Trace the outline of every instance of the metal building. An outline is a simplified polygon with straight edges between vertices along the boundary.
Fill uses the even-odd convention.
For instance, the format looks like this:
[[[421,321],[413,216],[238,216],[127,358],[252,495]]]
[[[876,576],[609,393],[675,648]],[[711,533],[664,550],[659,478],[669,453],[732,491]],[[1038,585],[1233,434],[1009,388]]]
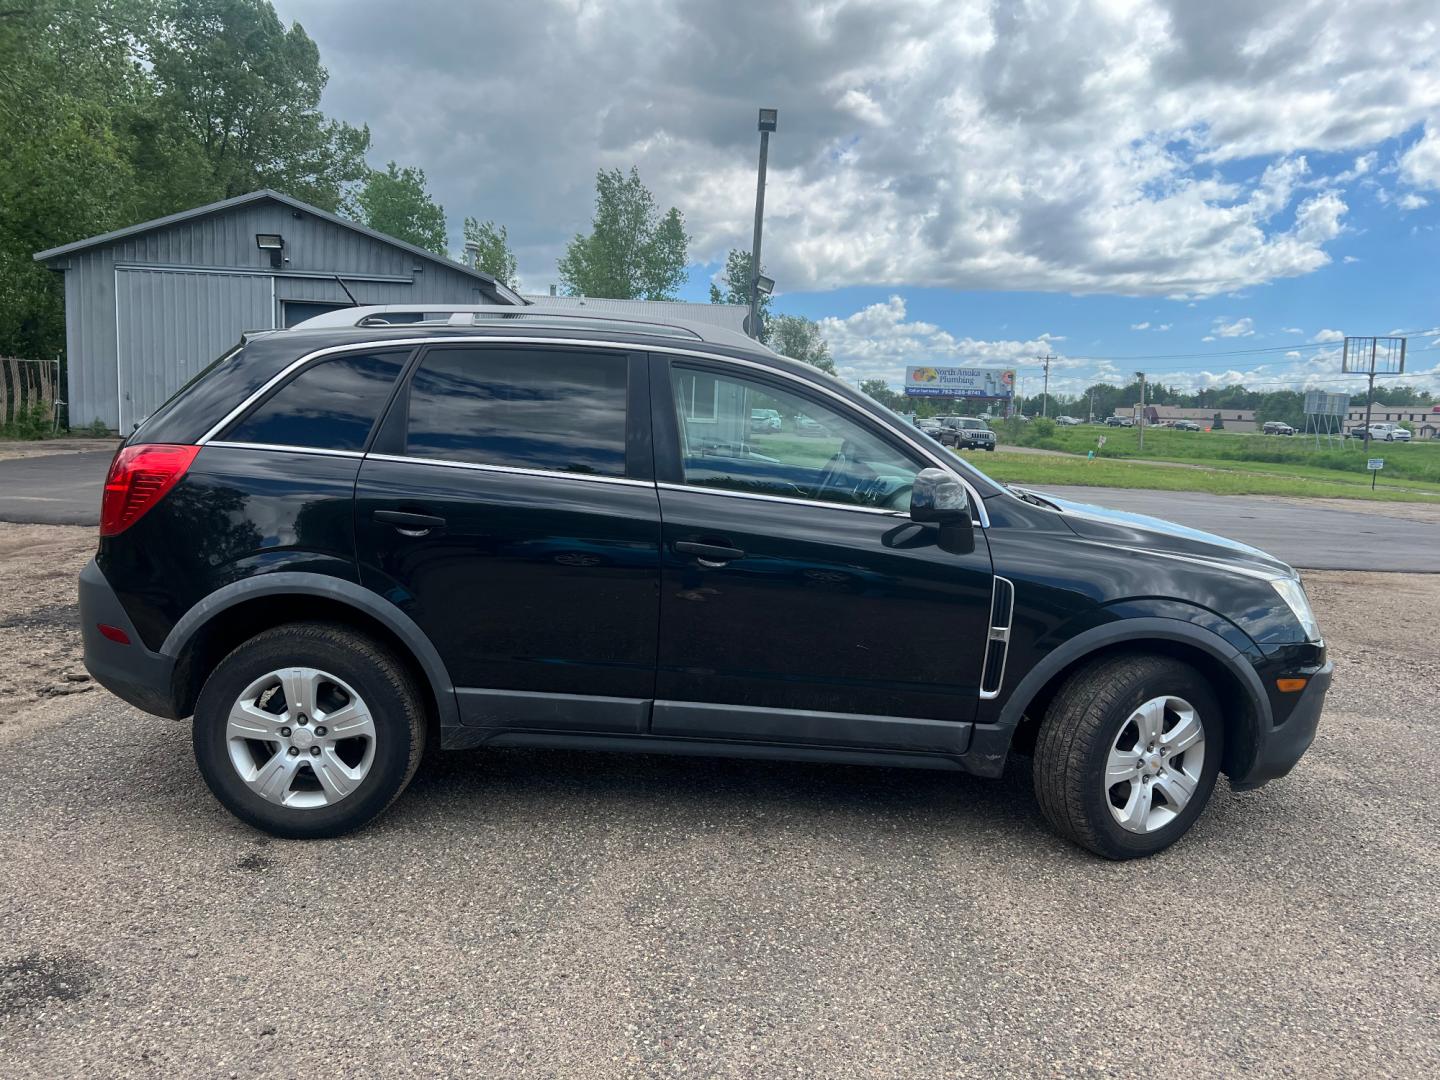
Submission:
[[[127,434],[187,380],[248,331],[288,326],[318,313],[351,304],[346,287],[359,303],[523,303],[520,297],[490,276],[273,191],[262,190],[40,252],[34,258],[64,275],[70,426],[84,426],[99,418],[110,428]]]

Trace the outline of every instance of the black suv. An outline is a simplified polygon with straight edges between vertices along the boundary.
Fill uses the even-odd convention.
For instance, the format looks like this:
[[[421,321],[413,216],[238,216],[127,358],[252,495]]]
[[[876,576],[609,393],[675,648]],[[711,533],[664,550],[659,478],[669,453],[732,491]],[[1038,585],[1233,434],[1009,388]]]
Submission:
[[[249,338],[190,382],[125,441],[106,478],[98,553],[79,582],[87,667],[100,682],[141,709],[166,717],[191,717],[197,765],[221,803],[249,824],[286,837],[333,836],[371,820],[405,789],[428,741],[444,747],[567,747],[920,767],[998,776],[1012,750],[1032,756],[1039,805],[1058,832],[1111,859],[1151,854],[1180,837],[1201,812],[1222,770],[1237,790],[1286,774],[1313,739],[1332,669],[1297,574],[1264,552],[1191,530],[998,484],[845,383],[721,329],[567,316],[541,308],[457,310],[353,308]],[[814,432],[753,430],[755,410],[771,410]]]

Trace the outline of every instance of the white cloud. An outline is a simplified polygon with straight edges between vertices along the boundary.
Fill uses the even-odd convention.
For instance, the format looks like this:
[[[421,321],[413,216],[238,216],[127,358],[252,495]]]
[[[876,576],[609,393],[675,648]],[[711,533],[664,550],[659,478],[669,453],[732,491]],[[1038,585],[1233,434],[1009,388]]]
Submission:
[[[1157,332],[1164,332],[1170,330],[1173,324],[1168,323],[1164,323],[1155,326],[1153,329]]]
[[[932,323],[908,320],[906,301],[897,295],[843,318],[827,317],[819,322],[841,375],[854,384],[877,377],[895,385],[902,385],[905,366],[934,363],[965,363],[979,366],[1033,363],[1036,356],[1055,352],[1061,337],[1044,333],[1029,341],[1005,340],[988,341],[956,336]],[[1051,367],[1057,372],[1076,363],[1061,356]]]
[[[1253,319],[1249,317],[1243,317],[1227,323],[1224,317],[1217,317],[1212,328],[1213,336],[1203,340],[1212,340],[1216,337],[1223,338],[1248,337],[1255,333]]]
[[[1282,332],[1290,334],[1303,334],[1304,330],[1298,327],[1284,327]]]
[[[1141,331],[1149,329],[1151,325],[1147,320],[1139,323],[1131,324],[1130,329],[1134,331]]]
[[[1309,340],[1314,343],[1324,343],[1339,342],[1343,341],[1345,336],[1342,331],[1333,329],[1322,329],[1314,335]]]
[[[1402,210],[1409,211],[1423,208],[1429,205],[1428,200],[1424,197],[1414,192],[1405,192],[1396,199],[1396,203]]]
[[[681,5],[658,0],[539,0],[520,9],[436,0],[418,20],[412,8],[374,0],[277,0],[282,17],[302,19],[332,76],[324,104],[332,114],[372,125],[376,158],[422,164],[454,227],[468,213],[508,224],[526,281],[548,282],[566,239],[589,224],[595,169],[636,165],[661,204],[685,211],[696,258],[711,264],[749,241],[754,192],[756,102],[780,108],[767,193],[766,260],[782,288],[793,291],[858,284],[1118,293],[1193,298],[1312,272],[1331,261],[1326,247],[1345,229],[1347,184],[1373,181],[1377,146],[1433,121],[1396,167],[1410,186],[1439,186],[1440,28],[1431,0],[1274,1],[1102,0],[1000,5],[981,0]],[[1340,152],[1354,164],[1326,176],[1310,165]]]
[[[1426,122],[1422,136],[1399,157],[1399,172],[1402,179],[1413,187],[1440,190],[1440,121]]]

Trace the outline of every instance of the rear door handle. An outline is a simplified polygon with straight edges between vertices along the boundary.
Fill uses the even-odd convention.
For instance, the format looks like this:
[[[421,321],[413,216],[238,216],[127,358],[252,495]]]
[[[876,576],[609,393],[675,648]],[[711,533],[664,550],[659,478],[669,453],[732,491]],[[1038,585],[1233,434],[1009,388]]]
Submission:
[[[434,529],[443,527],[446,523],[446,519],[439,516],[413,512],[386,510],[375,510],[372,515],[375,520],[392,525],[403,535],[414,537],[424,536]]]
[[[678,541],[673,544],[673,549],[680,554],[694,555],[701,565],[709,567],[721,567],[730,561],[743,558],[745,554],[743,550],[721,544],[685,541]]]

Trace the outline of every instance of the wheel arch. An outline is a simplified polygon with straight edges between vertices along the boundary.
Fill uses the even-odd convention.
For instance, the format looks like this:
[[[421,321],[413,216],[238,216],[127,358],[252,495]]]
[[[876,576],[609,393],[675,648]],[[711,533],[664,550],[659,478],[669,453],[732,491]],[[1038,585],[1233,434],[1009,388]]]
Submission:
[[[453,685],[444,662],[428,637],[401,609],[357,583],[329,576],[299,572],[278,572],[231,583],[192,607],[173,627],[159,651],[175,660],[174,695],[178,716],[190,715],[207,675],[233,648],[262,630],[289,622],[335,621],[369,634],[389,646],[416,676],[433,721],[443,728],[460,723]]]
[[[1165,618],[1126,618],[1080,633],[1047,654],[1018,684],[1001,710],[998,726],[1012,730],[1011,748],[1028,754],[1033,747],[1039,725],[1060,686],[1080,667],[1120,653],[1144,653],[1168,656],[1194,666],[1209,681],[1221,705],[1226,738],[1222,770],[1228,775],[1243,775],[1256,755],[1261,735],[1270,728],[1272,720],[1269,701],[1261,681],[1245,654],[1214,632],[1180,620]]]

